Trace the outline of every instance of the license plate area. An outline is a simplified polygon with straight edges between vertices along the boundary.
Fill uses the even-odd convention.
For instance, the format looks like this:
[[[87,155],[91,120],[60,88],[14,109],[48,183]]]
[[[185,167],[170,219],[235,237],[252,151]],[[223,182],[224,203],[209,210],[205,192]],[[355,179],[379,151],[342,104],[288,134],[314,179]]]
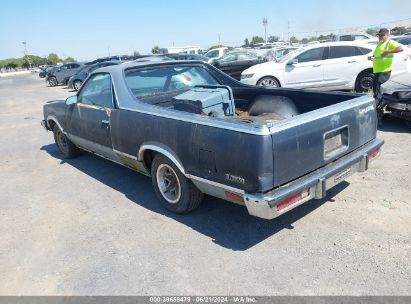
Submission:
[[[326,179],[326,189],[328,190],[341,182],[345,180],[349,177],[355,173],[359,171],[359,163],[357,163],[341,171]]]
[[[340,155],[345,152],[348,148],[349,141],[349,137],[348,126],[343,126],[343,127],[330,131],[324,134],[324,160],[328,160],[335,157]]]

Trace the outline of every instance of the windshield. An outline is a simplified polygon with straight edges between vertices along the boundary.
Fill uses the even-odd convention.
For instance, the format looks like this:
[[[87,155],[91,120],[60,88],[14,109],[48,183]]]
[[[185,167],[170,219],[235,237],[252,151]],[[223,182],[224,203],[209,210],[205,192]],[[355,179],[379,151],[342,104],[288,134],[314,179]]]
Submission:
[[[147,68],[145,69],[131,70],[126,73],[126,81],[127,85],[136,97],[142,97],[151,96],[164,93],[182,90],[186,90],[197,85],[217,85],[219,84],[209,73],[206,69],[196,66],[176,66],[174,67]]]
[[[302,49],[294,50],[290,51],[289,53],[282,57],[278,60],[279,63],[283,63],[287,61],[298,54],[305,50],[304,48],[300,48]]]

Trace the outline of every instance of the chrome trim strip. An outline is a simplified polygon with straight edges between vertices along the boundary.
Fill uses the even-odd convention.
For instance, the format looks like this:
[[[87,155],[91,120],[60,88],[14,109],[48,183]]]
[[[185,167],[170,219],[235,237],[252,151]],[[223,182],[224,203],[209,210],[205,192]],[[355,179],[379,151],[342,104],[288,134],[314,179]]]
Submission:
[[[120,151],[115,149],[113,149],[114,152],[121,155],[129,158],[134,160],[138,160],[136,156],[131,155]]]
[[[240,194],[244,194],[245,192],[244,190],[236,188],[229,186],[216,182],[209,180],[196,176],[188,174],[187,177],[191,179],[199,181],[210,185],[216,187],[226,190],[231,192]]]
[[[78,105],[80,107],[89,108],[99,110],[103,110],[107,109],[101,106],[96,105],[86,104],[79,102],[75,104]]]
[[[52,130],[48,124],[49,119],[50,120],[53,120],[57,125],[63,133],[63,134],[67,135],[67,132],[65,131],[64,130],[59,123],[57,119],[54,115],[50,115],[48,116],[47,117],[46,122],[49,128]]]
[[[120,107],[120,109],[125,110],[161,117],[180,121],[189,122],[196,124],[208,126],[216,128],[225,129],[239,132],[249,134],[266,136],[264,135],[270,135],[270,129],[265,125],[252,126],[251,124],[247,124],[247,127],[239,125],[237,127],[236,124],[241,124],[237,122],[225,121],[220,121],[216,118],[204,117],[200,115],[192,114],[199,119],[184,117],[181,115],[175,115],[160,113],[152,111],[138,110],[124,107]],[[204,120],[214,120],[210,122]]]
[[[143,157],[145,149],[146,150],[152,150],[158,152],[162,154],[171,160],[177,167],[183,175],[187,177],[187,175],[182,165],[172,153],[163,148],[160,147],[155,145],[149,144],[140,147],[137,160],[143,162],[144,165],[144,161]],[[147,169],[146,167],[147,171],[150,171]]]
[[[291,118],[279,121],[273,122],[271,128],[271,134],[275,134],[283,131],[309,122],[313,120],[313,116],[316,119],[320,119],[337,114],[343,111],[354,107],[358,107],[362,105],[370,104],[372,102],[375,109],[375,101],[371,96],[367,96],[367,95],[343,102],[339,104],[325,107],[312,111],[295,116]]]

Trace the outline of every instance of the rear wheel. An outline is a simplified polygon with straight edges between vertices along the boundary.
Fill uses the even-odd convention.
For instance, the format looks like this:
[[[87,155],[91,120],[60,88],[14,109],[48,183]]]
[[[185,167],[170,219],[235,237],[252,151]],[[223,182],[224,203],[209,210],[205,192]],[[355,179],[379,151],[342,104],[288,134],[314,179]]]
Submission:
[[[259,86],[272,87],[280,87],[280,85],[279,81],[275,78],[270,76],[267,76],[262,78],[257,82],[258,87]]]
[[[358,75],[355,86],[355,91],[359,93],[366,92],[367,92],[373,88],[374,75],[373,73],[368,71],[364,71]]]
[[[155,157],[153,161],[151,170],[152,180],[156,194],[162,205],[169,210],[175,213],[181,214],[191,212],[199,206],[202,200],[203,195],[189,179],[185,177],[175,165],[169,159],[159,153]]]
[[[73,158],[79,155],[81,153],[80,152],[79,148],[74,145],[63,132],[56,124],[53,128],[54,138],[56,144],[63,158],[70,159],[68,158]]]

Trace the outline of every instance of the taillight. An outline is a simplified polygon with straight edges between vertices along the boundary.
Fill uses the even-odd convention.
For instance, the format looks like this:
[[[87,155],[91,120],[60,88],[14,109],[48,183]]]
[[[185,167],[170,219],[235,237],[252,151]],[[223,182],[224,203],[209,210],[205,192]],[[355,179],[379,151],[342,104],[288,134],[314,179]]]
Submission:
[[[277,211],[280,211],[290,206],[299,202],[309,196],[309,190],[307,189],[286,199],[285,199],[278,204],[276,205]]]
[[[239,203],[244,202],[244,200],[242,196],[228,191],[225,191],[225,195],[227,198],[228,199],[232,201],[239,202]]]
[[[377,149],[373,151],[368,154],[368,159],[369,161],[373,159],[379,155],[380,151],[380,149]]]

